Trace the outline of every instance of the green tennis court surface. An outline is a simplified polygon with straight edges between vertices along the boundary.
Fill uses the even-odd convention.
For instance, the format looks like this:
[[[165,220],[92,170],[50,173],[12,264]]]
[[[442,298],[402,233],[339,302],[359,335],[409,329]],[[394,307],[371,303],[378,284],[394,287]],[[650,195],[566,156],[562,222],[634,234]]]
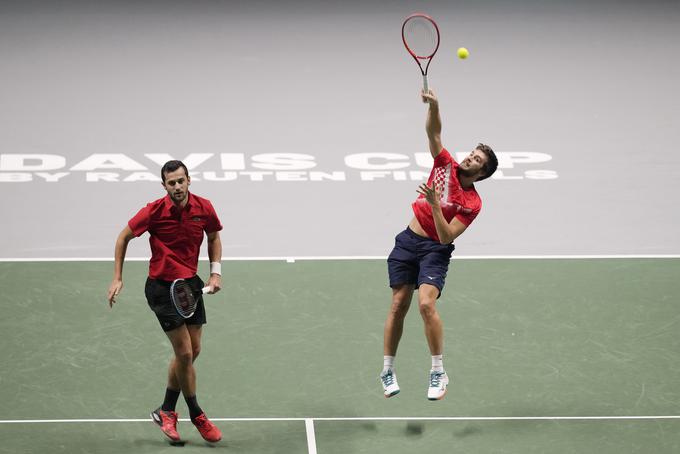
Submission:
[[[402,394],[384,400],[377,377],[382,365],[382,327],[390,300],[384,261],[224,262],[224,291],[207,298],[208,318],[201,355],[197,362],[199,402],[223,431],[224,440],[210,448],[187,421],[180,422],[179,431],[187,443],[182,447],[171,446],[146,418],[162,399],[170,347],[142,295],[147,264],[133,261],[125,264],[125,289],[113,311],[104,303],[113,264],[104,262],[0,263],[2,349],[0,353],[0,452],[14,453],[215,452],[252,453],[410,453],[431,451],[477,453],[680,453],[680,307],[680,259],[606,259],[590,260],[453,260],[440,309],[446,329],[445,365],[452,379],[447,397],[439,403],[426,400],[429,357],[417,308],[412,306],[395,366]],[[184,402],[178,403],[180,417],[188,417]]]

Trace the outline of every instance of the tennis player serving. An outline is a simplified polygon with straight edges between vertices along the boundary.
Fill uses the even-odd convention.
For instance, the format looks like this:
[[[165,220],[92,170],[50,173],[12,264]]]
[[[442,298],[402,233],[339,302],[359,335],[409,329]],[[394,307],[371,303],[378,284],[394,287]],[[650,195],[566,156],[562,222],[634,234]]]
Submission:
[[[386,397],[392,397],[400,392],[394,369],[394,361],[403,330],[404,320],[409,309],[414,291],[418,288],[418,303],[432,360],[427,393],[428,400],[440,400],[445,396],[449,380],[443,365],[443,324],[435,305],[443,289],[455,240],[466,230],[480,212],[481,200],[473,183],[489,177],[495,172],[498,164],[496,156],[489,146],[479,143],[462,162],[458,164],[441,143],[441,123],[438,100],[430,89],[421,93],[422,100],[429,104],[426,122],[426,131],[434,164],[427,182],[417,189],[419,196],[412,205],[414,215],[407,228],[396,236],[395,245],[388,258],[389,279],[392,290],[392,303],[384,328],[384,366],[380,377]]]
[[[200,248],[206,233],[208,240],[208,254],[210,261],[210,275],[206,291],[213,294],[221,288],[221,260],[222,248],[219,233],[222,226],[210,201],[189,192],[190,179],[186,166],[180,161],[169,161],[161,169],[162,185],[167,192],[166,196],[148,204],[132,218],[118,236],[115,247],[115,260],[113,280],[107,293],[111,308],[123,287],[122,272],[128,242],[148,231],[150,236],[151,257],[145,291],[147,301],[172,345],[174,356],[170,362],[168,372],[167,387],[162,405],[151,413],[152,420],[159,425],[166,436],[175,442],[181,440],[176,428],[178,417],[175,408],[181,391],[184,396],[192,422],[206,441],[215,442],[221,440],[221,432],[207,417],[197,402],[196,393],[196,374],[193,364],[200,352],[202,327],[207,321],[202,295],[203,281],[196,275]],[[177,279],[183,279],[191,291],[196,292],[196,307],[190,316],[181,314],[171,299],[171,288]]]

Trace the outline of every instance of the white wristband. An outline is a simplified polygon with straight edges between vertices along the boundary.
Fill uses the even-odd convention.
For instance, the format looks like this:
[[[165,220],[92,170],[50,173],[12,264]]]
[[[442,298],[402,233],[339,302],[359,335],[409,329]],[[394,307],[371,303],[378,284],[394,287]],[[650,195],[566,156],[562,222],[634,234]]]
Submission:
[[[217,274],[221,276],[221,263],[219,262],[211,262],[210,265],[210,274]]]

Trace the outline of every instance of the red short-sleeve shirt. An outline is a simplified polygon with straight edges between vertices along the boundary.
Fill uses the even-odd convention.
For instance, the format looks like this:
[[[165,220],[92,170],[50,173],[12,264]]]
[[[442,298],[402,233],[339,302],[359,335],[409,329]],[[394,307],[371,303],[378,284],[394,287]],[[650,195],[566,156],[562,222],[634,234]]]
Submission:
[[[460,184],[457,173],[459,165],[445,148],[434,159],[433,168],[427,182],[430,187],[434,181],[436,186],[441,192],[441,208],[447,222],[451,222],[454,216],[467,226],[471,224],[481,210],[482,204],[481,198],[473,186],[464,190]],[[439,241],[430,205],[422,194],[413,202],[412,207],[415,215],[421,225],[430,238]]]
[[[148,204],[129,220],[128,225],[135,236],[139,236],[148,231],[150,235],[149,241],[152,255],[149,266],[149,277],[169,281],[181,278],[185,279],[196,275],[200,247],[203,241],[204,233],[211,233],[222,230],[222,226],[212,205],[209,200],[189,193],[187,203],[184,208],[179,208],[174,204],[169,196],[164,197]]]

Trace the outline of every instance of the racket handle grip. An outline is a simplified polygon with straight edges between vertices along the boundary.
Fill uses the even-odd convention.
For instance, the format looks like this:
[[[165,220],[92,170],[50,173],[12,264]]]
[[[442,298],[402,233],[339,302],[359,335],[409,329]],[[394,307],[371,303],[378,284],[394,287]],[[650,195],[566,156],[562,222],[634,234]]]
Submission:
[[[205,294],[208,293],[211,289],[211,287],[209,286],[205,286],[207,287],[203,287],[201,291],[203,293],[201,294]]]
[[[427,75],[423,75],[423,89],[426,94],[429,92],[428,82],[427,77]]]

